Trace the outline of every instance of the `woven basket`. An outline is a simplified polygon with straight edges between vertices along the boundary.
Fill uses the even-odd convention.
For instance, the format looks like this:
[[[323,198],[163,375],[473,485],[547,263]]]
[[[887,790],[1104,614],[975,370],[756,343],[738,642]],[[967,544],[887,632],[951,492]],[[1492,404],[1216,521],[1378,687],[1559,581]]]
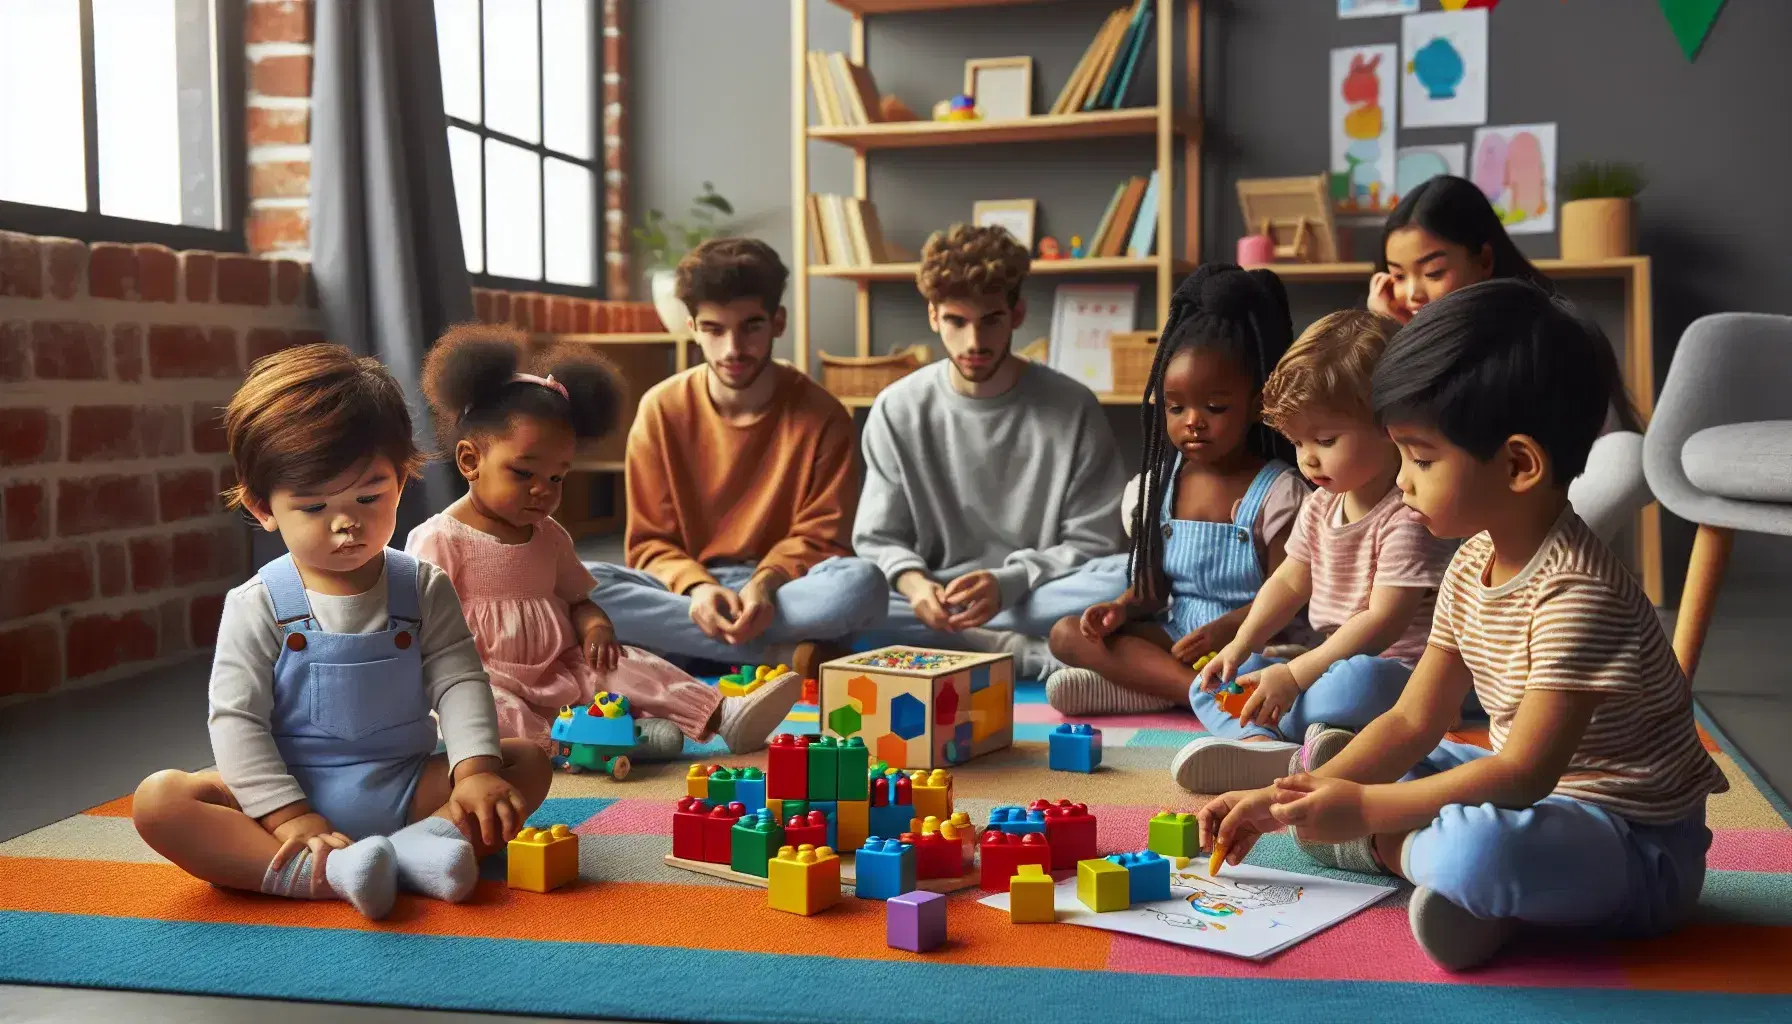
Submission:
[[[1155,353],[1155,344],[1158,334],[1154,331],[1113,332],[1109,337],[1110,357],[1112,368],[1113,392],[1120,395],[1143,395],[1149,380]]]
[[[851,357],[820,353],[823,386],[831,393],[840,398],[873,397],[891,384],[925,365],[931,359],[931,351],[926,344],[915,344],[906,349],[883,356]]]

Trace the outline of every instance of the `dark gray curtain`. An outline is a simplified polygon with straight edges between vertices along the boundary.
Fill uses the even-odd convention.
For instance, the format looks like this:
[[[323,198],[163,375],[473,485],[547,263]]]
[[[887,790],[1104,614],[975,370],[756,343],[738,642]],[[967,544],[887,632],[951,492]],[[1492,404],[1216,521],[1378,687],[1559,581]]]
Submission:
[[[311,140],[311,242],[313,269],[330,339],[382,360],[404,386],[415,416],[419,444],[434,449],[433,427],[420,388],[420,367],[430,344],[449,324],[472,319],[471,282],[465,266],[448,151],[433,6],[428,0],[317,0]],[[462,487],[451,466],[435,462],[405,495],[393,544],[401,547],[410,528],[454,499]]]

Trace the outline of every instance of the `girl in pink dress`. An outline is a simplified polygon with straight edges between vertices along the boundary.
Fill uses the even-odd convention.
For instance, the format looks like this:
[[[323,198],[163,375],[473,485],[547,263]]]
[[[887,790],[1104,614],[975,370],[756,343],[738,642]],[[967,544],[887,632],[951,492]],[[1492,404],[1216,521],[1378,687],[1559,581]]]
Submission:
[[[466,495],[410,532],[405,550],[443,569],[453,582],[492,685],[502,735],[526,737],[550,750],[549,727],[562,706],[588,703],[600,689],[628,696],[642,728],[642,757],[676,757],[686,736],[701,741],[718,733],[734,754],[758,750],[801,694],[801,679],[787,671],[744,697],[722,697],[720,692],[652,653],[618,644],[611,621],[591,596],[596,581],[578,558],[569,534],[552,518],[579,441],[597,438],[613,429],[621,390],[609,368],[586,348],[531,349],[527,336],[511,327],[474,325],[454,327],[434,345],[424,366],[423,385],[442,439],[469,488]]]

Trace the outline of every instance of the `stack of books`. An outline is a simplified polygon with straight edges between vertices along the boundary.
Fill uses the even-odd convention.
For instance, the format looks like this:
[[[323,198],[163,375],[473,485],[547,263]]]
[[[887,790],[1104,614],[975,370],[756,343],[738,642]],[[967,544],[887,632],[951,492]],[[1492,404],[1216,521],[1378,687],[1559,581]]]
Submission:
[[[862,126],[882,121],[879,95],[872,75],[866,68],[849,60],[844,53],[808,51],[807,58],[810,83],[823,126],[830,127]]]
[[[1104,109],[1121,110],[1152,28],[1154,4],[1149,0],[1136,0],[1131,7],[1117,10],[1111,14],[1086,51],[1050,111],[1053,115]]]
[[[813,264],[833,266],[869,266],[914,259],[913,255],[885,240],[875,206],[870,200],[831,194],[810,194],[807,198],[807,229]]]
[[[1149,178],[1133,177],[1117,186],[1097,227],[1083,248],[1084,257],[1121,257],[1142,259],[1151,255],[1155,243],[1161,190],[1157,172],[1153,171]]]

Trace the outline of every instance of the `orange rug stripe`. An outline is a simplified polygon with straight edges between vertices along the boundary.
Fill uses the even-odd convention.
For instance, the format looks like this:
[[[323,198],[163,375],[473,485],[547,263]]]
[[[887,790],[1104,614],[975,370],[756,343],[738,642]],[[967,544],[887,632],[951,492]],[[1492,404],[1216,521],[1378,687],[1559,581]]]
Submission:
[[[134,795],[128,794],[86,810],[83,814],[95,816],[122,817],[132,817],[134,802]]]
[[[1743,994],[1792,994],[1792,928],[1742,924],[1694,923],[1664,937],[1643,941],[1625,942],[1615,947],[1630,987],[1645,990],[1682,990],[1695,989]]]

